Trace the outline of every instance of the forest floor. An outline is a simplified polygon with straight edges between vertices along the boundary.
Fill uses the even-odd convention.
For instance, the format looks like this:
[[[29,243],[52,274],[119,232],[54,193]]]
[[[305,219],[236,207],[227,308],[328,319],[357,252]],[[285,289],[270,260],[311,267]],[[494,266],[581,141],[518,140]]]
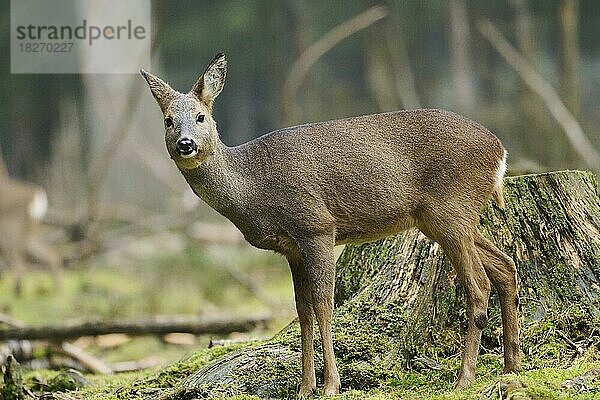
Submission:
[[[210,245],[187,246],[180,251],[160,251],[149,258],[111,253],[93,259],[83,264],[69,266],[64,271],[62,288],[57,290],[48,271],[33,269],[25,273],[23,294],[19,297],[15,296],[8,279],[0,276],[0,313],[9,316],[29,326],[54,325],[74,321],[117,320],[136,320],[155,316],[190,315],[206,318],[232,318],[256,315],[269,315],[273,317],[268,325],[252,332],[231,334],[226,338],[238,340],[269,337],[292,320],[295,314],[291,276],[283,258],[273,253],[254,249],[243,243],[232,245]],[[155,335],[125,338],[115,335],[94,338],[86,337],[73,342],[87,352],[109,363],[148,359],[158,366],[163,366],[180,360],[208,346],[211,339],[224,339],[218,336],[185,337],[187,344],[172,344]],[[253,293],[252,288],[240,283],[240,277],[235,274],[242,275],[260,289],[260,293]],[[131,247],[142,247],[139,243]]]
[[[54,324],[70,320],[116,319],[133,319],[146,316],[191,314],[209,317],[220,316],[243,316],[269,313],[275,318],[268,326],[246,334],[232,334],[229,339],[248,340],[271,337],[287,325],[295,316],[290,274],[283,259],[275,254],[259,251],[243,245],[206,245],[187,247],[182,251],[163,254],[147,259],[104,257],[65,270],[63,290],[56,291],[46,271],[31,271],[26,275],[23,297],[14,298],[5,279],[0,282],[0,311],[30,325]],[[556,362],[540,361],[524,353],[523,373],[516,375],[502,375],[502,357],[498,354],[482,354],[478,361],[476,382],[470,389],[453,390],[452,385],[460,365],[460,355],[431,362],[425,360],[420,367],[389,372],[376,389],[343,388],[342,399],[600,399],[600,355],[595,347],[580,355],[573,350],[567,357],[563,350],[568,343],[555,344],[549,337],[547,355],[556,350]],[[156,367],[140,371],[106,376],[86,374],[89,385],[61,394],[65,389],[74,389],[77,385],[59,371],[43,370],[24,370],[25,387],[33,392],[53,390],[55,399],[142,399],[153,388],[164,388],[172,386],[191,373],[218,357],[248,344],[235,344],[230,346],[207,348],[211,337],[197,337],[193,342],[183,345],[170,343],[155,335],[125,339],[111,344],[109,340],[85,338],[74,342],[87,352],[109,363],[153,358]],[[250,277],[263,291],[258,294],[240,283],[235,270]],[[255,397],[234,394],[223,387],[223,398],[248,399]]]
[[[476,382],[471,388],[459,390],[452,389],[452,383],[460,365],[460,357],[437,360],[436,370],[396,371],[376,388],[360,390],[345,388],[339,396],[327,397],[316,394],[316,398],[359,399],[445,399],[449,400],[468,399],[494,400],[513,399],[600,399],[600,362],[597,354],[589,354],[573,359],[570,364],[537,369],[525,356],[524,371],[519,374],[502,375],[502,360],[498,355],[484,354],[479,357]],[[69,400],[82,399],[107,400],[156,398],[151,396],[157,388],[166,388],[174,385],[209,362],[231,351],[239,349],[240,345],[199,350],[193,356],[164,368],[110,376],[88,375],[90,385],[64,396],[44,397]],[[53,387],[55,392],[75,388],[74,384],[54,371],[36,371],[25,374],[26,387],[34,389]],[[232,399],[259,399],[259,397],[235,394],[235,390],[224,386],[215,390],[213,386],[204,398],[201,392],[181,393],[167,399],[223,398]]]

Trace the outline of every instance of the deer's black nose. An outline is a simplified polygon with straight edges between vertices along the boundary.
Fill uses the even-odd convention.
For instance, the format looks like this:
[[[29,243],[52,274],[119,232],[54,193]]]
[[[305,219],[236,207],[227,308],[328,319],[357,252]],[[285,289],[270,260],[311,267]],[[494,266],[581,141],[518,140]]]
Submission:
[[[176,143],[176,148],[179,153],[184,156],[188,156],[197,151],[197,147],[196,143],[192,140],[188,138],[180,138]]]

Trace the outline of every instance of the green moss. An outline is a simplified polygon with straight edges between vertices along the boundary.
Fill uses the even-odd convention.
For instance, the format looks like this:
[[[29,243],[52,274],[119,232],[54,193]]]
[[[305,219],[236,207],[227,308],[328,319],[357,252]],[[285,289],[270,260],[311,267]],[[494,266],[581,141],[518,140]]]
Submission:
[[[64,392],[77,390],[90,385],[90,383],[88,379],[84,377],[81,373],[72,369],[68,369],[70,370],[63,371],[59,373],[52,378],[48,380],[45,386],[46,391],[51,392]]]
[[[7,359],[6,364],[2,366],[2,382],[0,382],[0,398],[4,400],[22,400],[24,395],[23,386],[23,377],[21,367],[14,357],[11,354]]]
[[[343,380],[342,387],[347,391],[335,398],[342,399],[387,399],[391,398],[412,399],[446,399],[450,400],[487,398],[494,399],[497,393],[502,393],[502,398],[545,399],[593,399],[599,396],[597,385],[590,385],[584,394],[562,386],[564,382],[581,375],[594,368],[600,368],[600,360],[597,344],[582,356],[576,357],[556,332],[572,323],[574,331],[565,331],[576,340],[592,333],[586,329],[595,329],[590,325],[583,325],[583,315],[575,312],[568,317],[556,319],[557,315],[548,315],[546,319],[527,325],[523,331],[525,371],[519,375],[501,375],[502,362],[500,355],[481,355],[478,359],[476,384],[471,388],[457,391],[451,388],[460,364],[460,355],[456,355],[434,359],[413,360],[409,369],[405,366],[387,367],[384,355],[394,344],[381,345],[380,338],[369,338],[370,345],[364,345],[363,351],[354,351],[344,354],[343,349],[350,344],[350,335],[339,337],[341,348],[336,348],[340,370]],[[230,348],[209,349],[171,366],[141,379],[136,375],[107,378],[102,386],[86,388],[72,394],[75,399],[142,399],[152,393],[169,394],[168,399],[181,400],[205,398],[254,399],[261,397],[292,398],[298,388],[300,373],[298,360],[291,362],[281,362],[266,351],[258,356],[261,370],[242,378],[243,387],[224,384],[201,385],[193,388],[182,388],[174,391],[168,390],[215,358],[239,349],[244,346],[234,346]],[[356,331],[358,342],[364,341],[366,332]],[[353,324],[351,328],[360,328],[360,321],[345,321]],[[244,395],[255,390],[259,397]],[[288,330],[298,332],[294,325]],[[295,334],[290,334],[287,339],[292,340]],[[491,397],[481,396],[489,391]],[[573,332],[580,330],[580,337]]]
[[[190,400],[201,399],[224,398],[238,398],[242,396],[238,388],[232,385],[224,384],[206,384],[193,388],[183,388],[178,390],[174,393],[169,395],[168,398],[174,400]]]
[[[299,358],[294,362],[290,362],[273,357],[273,353],[267,352],[262,353],[260,351],[257,358],[257,364],[262,366],[259,374],[257,371],[248,371],[241,379],[245,390],[250,393],[255,393],[262,398],[270,397],[279,398],[293,398],[297,392],[300,384],[301,371]]]
[[[163,369],[154,375],[136,382],[135,386],[146,388],[148,387],[163,388],[169,388],[173,387],[183,379],[203,367],[211,361],[231,352],[250,345],[245,343],[228,346],[221,346],[208,349],[198,352],[191,356],[187,359]]]

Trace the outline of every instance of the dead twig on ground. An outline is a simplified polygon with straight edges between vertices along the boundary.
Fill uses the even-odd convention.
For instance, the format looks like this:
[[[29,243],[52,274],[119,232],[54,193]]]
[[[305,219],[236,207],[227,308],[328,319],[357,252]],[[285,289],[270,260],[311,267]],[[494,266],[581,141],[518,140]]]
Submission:
[[[68,342],[63,342],[52,349],[58,353],[63,354],[80,363],[84,368],[93,373],[107,375],[113,373],[113,370],[103,361],[91,355],[80,348]]]

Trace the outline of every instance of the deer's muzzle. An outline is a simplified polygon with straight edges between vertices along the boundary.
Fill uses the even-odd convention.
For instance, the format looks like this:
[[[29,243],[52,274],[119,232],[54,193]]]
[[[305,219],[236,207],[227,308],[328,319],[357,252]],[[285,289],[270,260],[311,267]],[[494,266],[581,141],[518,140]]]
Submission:
[[[189,158],[195,156],[198,152],[198,147],[196,143],[192,139],[188,138],[180,138],[176,143],[176,150],[181,156],[185,158]]]

